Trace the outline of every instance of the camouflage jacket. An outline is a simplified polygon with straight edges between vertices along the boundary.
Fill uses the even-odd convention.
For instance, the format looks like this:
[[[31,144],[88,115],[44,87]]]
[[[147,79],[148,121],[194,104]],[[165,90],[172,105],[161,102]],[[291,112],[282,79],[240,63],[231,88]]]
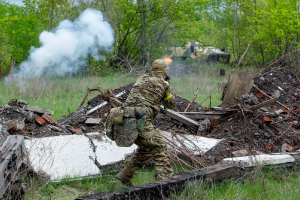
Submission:
[[[154,112],[151,119],[154,119],[156,115],[160,112],[160,106],[162,101],[166,108],[172,109],[175,105],[175,97],[171,93],[171,88],[169,82],[165,81],[163,76],[154,71],[145,74],[138,79],[134,85],[125,103],[125,106],[132,107],[144,107],[144,106],[153,108]]]

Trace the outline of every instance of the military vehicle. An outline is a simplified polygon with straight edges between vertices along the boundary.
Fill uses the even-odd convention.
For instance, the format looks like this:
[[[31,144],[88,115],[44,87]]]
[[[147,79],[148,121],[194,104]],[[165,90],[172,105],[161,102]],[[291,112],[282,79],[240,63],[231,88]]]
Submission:
[[[205,45],[205,46],[198,42],[187,42],[181,47],[173,47],[168,50],[167,53],[168,56],[173,59],[176,58],[185,59],[189,57],[190,58],[194,60],[212,62],[221,62],[227,64],[231,63],[230,62],[230,53],[225,52],[225,47],[222,48],[222,50],[216,48]]]

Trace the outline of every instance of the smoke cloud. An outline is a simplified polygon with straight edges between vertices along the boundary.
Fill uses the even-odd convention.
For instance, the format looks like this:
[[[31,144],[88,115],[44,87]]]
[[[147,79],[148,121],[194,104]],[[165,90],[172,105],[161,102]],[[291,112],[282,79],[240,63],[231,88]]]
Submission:
[[[89,54],[97,60],[105,59],[105,57],[99,54],[99,49],[103,50],[107,50],[114,44],[114,33],[109,23],[103,19],[103,14],[99,11],[88,8],[73,22],[69,20],[63,20],[52,32],[44,31],[40,34],[39,39],[41,47],[37,48],[31,47],[28,59],[20,64],[19,69],[15,73],[15,79],[19,80],[35,76],[39,77],[43,75],[56,75],[61,76],[78,71],[81,67],[86,66],[86,58]],[[10,77],[6,77],[6,82],[10,81]]]

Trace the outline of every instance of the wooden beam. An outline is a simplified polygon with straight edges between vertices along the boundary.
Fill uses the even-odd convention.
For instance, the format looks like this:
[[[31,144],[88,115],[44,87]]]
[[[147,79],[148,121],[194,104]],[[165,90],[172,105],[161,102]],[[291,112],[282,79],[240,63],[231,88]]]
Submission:
[[[53,115],[54,113],[54,111],[41,108],[40,108],[36,106],[32,107],[34,106],[25,105],[23,108],[24,110],[29,111],[30,111],[41,114],[45,114],[45,113],[49,115]]]
[[[206,118],[210,119],[217,118],[219,119],[224,117],[229,114],[227,113],[223,113],[207,112],[178,112],[178,114],[181,114],[191,119],[208,119]]]
[[[196,130],[198,130],[199,126],[199,123],[187,117],[172,110],[168,109],[166,109],[164,114],[167,116],[179,121],[188,126]]]
[[[111,199],[109,200],[120,199],[144,199],[142,200],[151,199],[163,199],[168,198],[175,194],[177,194],[183,190],[186,186],[187,181],[191,183],[197,180],[204,180],[208,178],[215,181],[221,181],[227,179],[231,177],[237,173],[237,169],[235,166],[220,164],[208,167],[199,170],[182,173],[168,178],[163,180],[134,187],[122,191],[116,192],[103,192],[96,194],[91,195],[77,198],[76,200],[104,200]]]
[[[24,137],[19,135],[9,135],[3,145],[0,148],[0,158],[1,156],[0,163],[0,198],[1,198],[13,180],[18,171],[18,170],[26,156],[26,151],[24,143]]]

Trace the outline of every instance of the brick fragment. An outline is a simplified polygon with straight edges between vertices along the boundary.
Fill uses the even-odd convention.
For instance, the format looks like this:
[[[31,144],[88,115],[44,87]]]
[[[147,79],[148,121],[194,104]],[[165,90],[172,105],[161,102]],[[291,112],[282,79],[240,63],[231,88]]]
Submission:
[[[249,154],[247,150],[238,150],[240,151],[235,151],[231,152],[231,157],[238,157],[250,155]]]
[[[80,128],[76,129],[75,128],[71,126],[72,129],[78,132],[82,133],[82,130]]]
[[[263,119],[263,121],[267,122],[271,122],[272,121],[270,117],[268,116],[264,116]]]
[[[266,145],[265,149],[267,150],[271,150],[273,148],[273,144],[269,144],[267,145]]]
[[[45,113],[42,115],[42,118],[49,124],[54,124],[55,122],[53,118],[49,115]]]
[[[42,117],[38,116],[36,119],[36,120],[39,124],[43,126],[47,125],[47,123]]]

